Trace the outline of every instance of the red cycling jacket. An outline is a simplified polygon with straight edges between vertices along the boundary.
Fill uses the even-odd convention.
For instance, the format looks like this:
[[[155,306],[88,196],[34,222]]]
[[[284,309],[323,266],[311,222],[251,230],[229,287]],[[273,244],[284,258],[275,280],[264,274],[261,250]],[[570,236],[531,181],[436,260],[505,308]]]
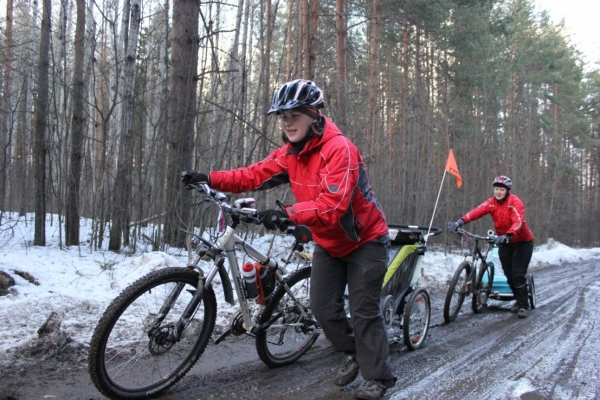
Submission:
[[[226,171],[211,171],[210,176],[211,186],[218,190],[229,192],[238,193],[259,189],[268,189],[288,182],[297,202],[285,209],[294,223],[309,226],[313,235],[313,240],[330,253],[331,257],[343,257],[363,244],[388,233],[384,212],[371,188],[362,158],[354,144],[346,138],[330,119],[323,117],[324,127],[322,134],[308,141],[299,153],[290,143],[274,151],[265,159],[245,167]]]
[[[527,224],[525,218],[525,207],[520,198],[513,194],[509,193],[505,201],[499,202],[493,197],[485,201],[480,205],[467,213],[461,217],[466,223],[473,221],[482,217],[487,214],[491,215],[497,235],[513,234],[510,243],[525,241],[530,241],[534,239],[534,236]]]

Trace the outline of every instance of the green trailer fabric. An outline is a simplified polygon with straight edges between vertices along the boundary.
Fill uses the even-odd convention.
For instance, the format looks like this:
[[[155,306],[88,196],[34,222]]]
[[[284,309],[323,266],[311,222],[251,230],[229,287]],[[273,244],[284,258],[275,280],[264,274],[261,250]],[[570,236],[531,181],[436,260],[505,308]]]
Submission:
[[[389,265],[386,273],[384,279],[382,288],[384,287],[393,276],[404,260],[417,249],[422,246],[420,244],[415,244],[411,245],[405,245],[401,247],[392,261]]]

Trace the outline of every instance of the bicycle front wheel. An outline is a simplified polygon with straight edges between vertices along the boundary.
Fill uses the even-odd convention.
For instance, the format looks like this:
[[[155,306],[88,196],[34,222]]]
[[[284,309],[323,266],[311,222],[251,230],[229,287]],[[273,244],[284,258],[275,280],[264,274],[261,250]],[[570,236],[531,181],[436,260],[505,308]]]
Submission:
[[[305,354],[318,338],[320,329],[309,308],[310,279],[311,267],[305,267],[298,270],[286,278],[286,282],[293,296],[285,290],[283,286],[278,286],[261,315],[259,325],[270,321],[269,326],[256,335],[256,349],[261,360],[270,367],[281,367],[293,363]],[[301,311],[307,316],[303,317]]]
[[[493,282],[494,269],[493,263],[482,260],[481,262],[481,266],[478,272],[476,284],[476,290],[472,300],[472,309],[474,313],[480,313],[487,306],[487,302],[491,293]]]
[[[463,261],[456,270],[450,283],[448,291],[446,295],[443,313],[444,320],[448,323],[454,320],[460,311],[466,295],[470,292],[470,287],[469,274],[472,267],[470,263],[466,261]]]
[[[428,293],[423,287],[411,293],[405,307],[404,314],[403,327],[404,341],[409,350],[416,350],[422,346],[426,338],[428,332],[430,320],[430,299]]]
[[[124,290],[109,306],[100,320],[93,334],[89,351],[88,366],[91,379],[100,392],[112,399],[132,399],[145,398],[158,393],[172,386],[185,375],[203,353],[215,324],[216,314],[216,301],[214,291],[210,288],[204,290],[202,300],[180,334],[179,341],[175,337],[175,327],[196,292],[199,275],[194,270],[187,268],[166,268],[151,273],[139,279]]]

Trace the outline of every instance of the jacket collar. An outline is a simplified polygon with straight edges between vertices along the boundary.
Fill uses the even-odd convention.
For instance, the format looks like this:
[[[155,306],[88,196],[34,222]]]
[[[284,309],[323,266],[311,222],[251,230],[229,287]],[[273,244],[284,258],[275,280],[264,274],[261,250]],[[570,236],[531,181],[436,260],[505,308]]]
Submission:
[[[334,137],[342,134],[332,121],[328,117],[321,115],[319,123],[320,127],[321,127],[320,132],[314,135],[303,145],[288,143],[287,154],[304,154],[320,147],[329,140]]]
[[[505,197],[503,199],[499,200],[497,200],[494,196],[494,201],[495,199],[497,203],[502,204],[506,202],[511,194],[510,191],[507,191],[507,193]]]

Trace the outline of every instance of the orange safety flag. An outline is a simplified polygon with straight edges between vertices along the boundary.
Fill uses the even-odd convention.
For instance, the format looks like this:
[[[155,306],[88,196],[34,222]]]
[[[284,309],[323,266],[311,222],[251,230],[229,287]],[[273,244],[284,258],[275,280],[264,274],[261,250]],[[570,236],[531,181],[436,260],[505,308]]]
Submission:
[[[454,155],[452,149],[450,149],[450,150],[445,169],[448,172],[454,175],[457,179],[457,187],[460,187],[462,184],[462,179],[459,172]]]

